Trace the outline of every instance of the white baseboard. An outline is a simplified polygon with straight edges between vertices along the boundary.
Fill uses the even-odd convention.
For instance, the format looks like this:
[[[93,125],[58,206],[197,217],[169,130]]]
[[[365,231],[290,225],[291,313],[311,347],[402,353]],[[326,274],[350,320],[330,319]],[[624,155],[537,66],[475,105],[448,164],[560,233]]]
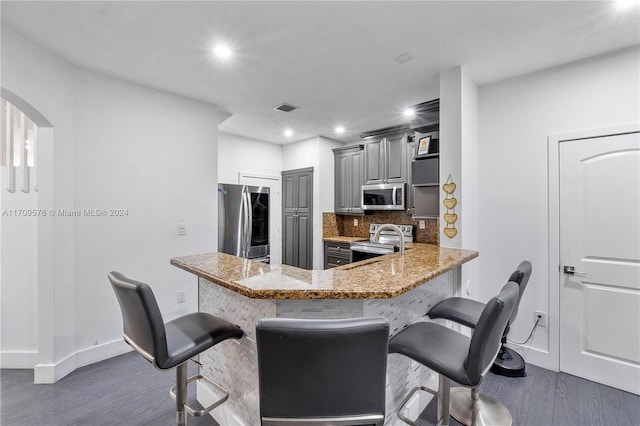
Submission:
[[[76,368],[78,368],[98,362],[129,352],[134,350],[121,338],[114,341],[90,347],[76,352]]]
[[[34,366],[34,384],[50,384],[56,382],[75,370],[76,366],[75,359],[75,353],[73,353],[54,364],[49,364],[39,363]]]
[[[38,351],[0,351],[0,368],[5,369],[32,369],[38,363]]]
[[[133,349],[121,339],[114,341],[94,346],[72,353],[56,363],[52,364],[45,364],[39,363],[34,366],[34,384],[46,384],[55,383],[78,368],[129,352]]]
[[[223,403],[221,406],[217,407],[209,413],[219,424],[227,426],[245,426],[245,423],[234,413],[229,404]],[[204,384],[199,380],[196,384],[197,400],[203,407],[207,407],[220,398],[211,387]]]
[[[526,362],[552,371],[559,371],[559,360],[556,356],[554,359],[548,351],[547,351],[532,347],[508,343],[507,346],[519,354],[522,355]]]

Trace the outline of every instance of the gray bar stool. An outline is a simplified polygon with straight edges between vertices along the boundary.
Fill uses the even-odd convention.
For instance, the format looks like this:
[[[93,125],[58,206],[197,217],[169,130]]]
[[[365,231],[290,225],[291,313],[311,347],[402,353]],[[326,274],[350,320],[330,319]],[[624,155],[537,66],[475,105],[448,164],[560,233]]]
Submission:
[[[228,392],[210,379],[198,374],[187,379],[187,361],[191,358],[227,339],[233,338],[237,339],[243,337],[243,331],[237,326],[207,313],[192,313],[178,318],[165,324],[151,288],[145,283],[131,279],[118,272],[110,272],[108,276],[120,306],[123,320],[124,340],[157,368],[163,370],[176,367],[176,384],[170,389],[170,397],[176,401],[176,417],[178,425],[186,425],[186,413],[195,416],[205,415],[228,399]],[[187,384],[195,380],[202,380],[213,386],[223,393],[223,397],[208,407],[201,410],[195,410],[187,404]]]
[[[394,336],[389,343],[389,352],[402,354],[439,373],[439,388],[437,392],[423,386],[415,387],[405,398],[398,409],[398,417],[406,423],[412,425],[418,424],[402,415],[402,409],[416,391],[421,390],[437,395],[437,408],[438,424],[448,425],[450,412],[450,381],[452,380],[466,387],[477,387],[495,359],[500,348],[500,338],[518,299],[518,283],[508,282],[502,289],[500,293],[489,301],[484,308],[470,338],[447,327],[431,322],[419,322],[412,324]],[[511,416],[507,409],[508,422],[496,424],[511,424]]]
[[[262,426],[291,426],[295,425],[322,426],[383,425],[385,416],[385,398],[389,325],[384,317],[336,320],[310,320],[277,318],[260,320],[256,328],[259,378],[260,417]]]
[[[480,393],[477,387],[470,390],[463,388],[454,388],[451,392],[451,415],[462,424],[470,424],[472,415],[472,406],[476,407],[478,411],[478,424],[494,425],[503,417],[504,407],[491,396]],[[528,261],[522,261],[508,279],[519,284],[519,293],[517,302],[502,336],[502,344],[497,357],[491,369],[493,373],[511,377],[525,377],[525,361],[519,354],[506,346],[510,326],[516,319],[518,308],[532,272],[532,264]],[[428,314],[431,319],[439,318],[450,320],[471,328],[475,328],[485,304],[474,300],[458,297],[453,297],[444,300],[435,306]]]

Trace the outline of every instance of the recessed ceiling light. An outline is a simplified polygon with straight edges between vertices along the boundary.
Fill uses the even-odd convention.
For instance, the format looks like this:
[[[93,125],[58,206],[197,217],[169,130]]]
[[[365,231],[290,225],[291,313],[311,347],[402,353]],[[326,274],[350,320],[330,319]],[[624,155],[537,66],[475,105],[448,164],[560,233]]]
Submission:
[[[223,59],[228,59],[232,54],[231,48],[226,45],[220,44],[213,49],[213,53],[214,53],[216,57]]]
[[[293,131],[290,129],[285,129],[284,131],[284,135],[288,137],[292,136],[293,135]]]
[[[339,134],[344,133],[345,129],[345,128],[341,126],[337,126],[335,129],[335,132]]]
[[[403,115],[406,117],[412,118],[415,116],[415,112],[413,109],[409,108],[408,108],[403,111]]]

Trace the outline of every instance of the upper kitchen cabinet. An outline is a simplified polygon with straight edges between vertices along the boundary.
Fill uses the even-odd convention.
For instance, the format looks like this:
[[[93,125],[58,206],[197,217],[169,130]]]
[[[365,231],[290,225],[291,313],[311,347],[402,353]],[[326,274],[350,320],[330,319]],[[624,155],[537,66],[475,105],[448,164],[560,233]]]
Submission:
[[[390,135],[377,137],[365,143],[364,148],[365,174],[365,184],[394,183],[402,183],[406,182],[407,174],[407,156],[406,152],[407,146],[407,133],[401,133]]]
[[[363,144],[344,148],[337,148],[333,150],[335,162],[335,199],[334,212],[341,214],[364,214],[361,205],[360,194],[364,179],[364,148]]]

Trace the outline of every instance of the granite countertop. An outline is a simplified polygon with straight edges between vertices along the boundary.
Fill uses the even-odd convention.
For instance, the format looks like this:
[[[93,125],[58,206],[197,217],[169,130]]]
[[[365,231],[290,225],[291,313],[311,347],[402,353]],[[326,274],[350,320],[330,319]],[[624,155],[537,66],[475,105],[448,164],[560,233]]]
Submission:
[[[368,241],[369,239],[370,238],[363,237],[359,237],[337,236],[333,236],[331,237],[324,237],[323,240],[324,241],[342,243],[348,243],[360,241]]]
[[[245,296],[257,299],[386,299],[395,297],[467,262],[478,256],[478,252],[469,250],[446,248],[429,244],[413,243],[412,248],[405,251],[405,256],[401,257],[398,252],[326,270],[307,270],[285,265],[273,265],[253,261],[222,253],[209,253],[175,258],[171,259],[171,264]]]

